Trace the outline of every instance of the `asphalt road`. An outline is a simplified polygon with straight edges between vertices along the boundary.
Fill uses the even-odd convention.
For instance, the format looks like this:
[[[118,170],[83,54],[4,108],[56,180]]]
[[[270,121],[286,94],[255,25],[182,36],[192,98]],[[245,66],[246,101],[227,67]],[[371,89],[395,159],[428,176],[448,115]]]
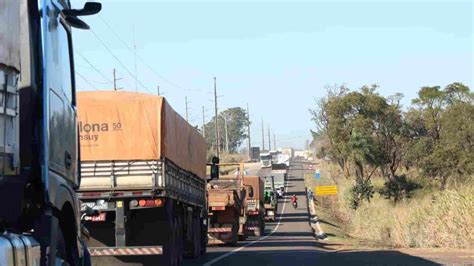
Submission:
[[[290,170],[287,185],[287,195],[279,201],[278,220],[273,223],[267,223],[265,236],[259,238],[254,237],[245,242],[241,242],[235,247],[216,246],[208,248],[208,253],[200,259],[183,261],[185,266],[200,265],[230,266],[235,265],[243,266],[258,265],[282,265],[286,266],[307,265],[392,265],[440,265],[431,261],[396,251],[385,250],[377,251],[365,251],[357,250],[335,251],[330,249],[331,244],[319,241],[314,238],[308,222],[308,216],[303,177],[303,165],[294,164]],[[289,202],[290,194],[296,194],[298,198],[298,209],[294,209]],[[261,169],[258,173],[263,176],[270,170]]]

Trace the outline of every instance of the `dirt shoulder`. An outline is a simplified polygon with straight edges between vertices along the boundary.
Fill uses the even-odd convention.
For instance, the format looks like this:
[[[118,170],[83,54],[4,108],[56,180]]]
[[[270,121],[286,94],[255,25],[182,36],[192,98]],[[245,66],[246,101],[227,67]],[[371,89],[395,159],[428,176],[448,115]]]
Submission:
[[[396,260],[406,257],[420,258],[429,265],[474,265],[474,250],[446,248],[400,248],[389,245],[389,242],[378,242],[371,240],[363,239],[352,236],[348,233],[350,230],[334,209],[333,203],[338,199],[325,198],[317,197],[315,201],[315,207],[321,229],[328,238],[319,241],[321,244],[321,249],[327,252],[334,252],[347,257],[347,262],[357,261],[359,257],[365,259],[369,258],[373,255],[380,254],[380,256],[392,256]],[[314,184],[313,180],[307,180],[313,178],[311,173],[315,170],[308,170],[305,178],[306,184],[312,187]]]

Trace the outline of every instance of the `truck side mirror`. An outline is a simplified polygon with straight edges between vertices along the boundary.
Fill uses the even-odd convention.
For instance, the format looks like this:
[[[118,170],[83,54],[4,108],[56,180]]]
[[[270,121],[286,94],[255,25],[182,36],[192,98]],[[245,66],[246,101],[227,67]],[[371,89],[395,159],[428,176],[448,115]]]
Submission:
[[[100,12],[102,6],[101,3],[93,2],[86,2],[83,8],[81,9],[65,9],[61,11],[61,15],[67,23],[69,25],[72,27],[80,29],[90,29],[89,25],[85,23],[85,22],[78,18],[80,16],[87,16],[96,14]]]
[[[249,186],[248,189],[249,187],[249,193],[248,194],[249,198],[253,198],[254,194],[253,196],[254,192],[253,194],[253,187]]]
[[[211,167],[211,171],[210,176],[211,176],[211,180],[215,179],[219,179],[219,165],[215,164],[213,164],[209,167]]]

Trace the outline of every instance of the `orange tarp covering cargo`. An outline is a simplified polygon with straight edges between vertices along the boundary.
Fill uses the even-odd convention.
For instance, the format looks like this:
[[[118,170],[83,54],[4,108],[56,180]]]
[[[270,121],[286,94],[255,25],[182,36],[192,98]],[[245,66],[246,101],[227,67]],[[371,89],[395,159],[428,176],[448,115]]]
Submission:
[[[108,91],[97,91],[93,92],[77,92],[77,99],[80,136],[81,156],[81,161],[107,161],[130,160],[156,160],[167,158],[180,167],[197,175],[202,178],[206,178],[206,156],[207,148],[204,138],[189,124],[181,116],[175,112],[163,97],[140,93]]]

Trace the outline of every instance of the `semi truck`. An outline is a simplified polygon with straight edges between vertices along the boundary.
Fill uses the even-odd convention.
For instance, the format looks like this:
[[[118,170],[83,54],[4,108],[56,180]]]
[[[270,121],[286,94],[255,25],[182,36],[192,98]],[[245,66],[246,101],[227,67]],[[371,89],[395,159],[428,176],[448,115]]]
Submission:
[[[263,235],[265,226],[265,210],[263,205],[264,195],[264,181],[258,176],[244,176],[244,184],[249,188],[249,192],[246,196],[245,203],[246,201],[247,225],[247,235],[252,235],[259,236]]]
[[[272,176],[265,176],[264,179],[265,179],[264,188],[264,202],[265,216],[265,220],[274,221],[277,210],[277,202],[278,204],[277,194],[274,181],[274,177]]]
[[[98,13],[102,6],[97,3],[86,3],[83,9],[72,9],[68,1],[53,1],[1,0],[0,5],[0,117],[0,206],[0,265],[90,265],[90,259],[81,237],[83,230],[80,221],[79,201],[75,192],[81,182],[78,173],[78,158],[74,64],[71,28],[86,29],[90,27],[79,17]]]
[[[94,91],[78,93],[78,106],[81,153],[81,183],[78,193],[83,205],[98,210],[100,214],[90,219],[87,224],[91,237],[89,251],[93,257],[154,256],[164,265],[178,265],[184,256],[197,257],[205,253],[207,241],[206,155],[207,149],[206,142],[199,132],[174,111],[165,98],[148,94],[122,91]]]
[[[285,182],[287,175],[287,171],[285,170],[272,170],[271,173],[272,177],[273,175],[275,186],[275,188],[280,196],[280,197],[283,196],[283,195],[285,191]]]
[[[261,168],[268,168],[272,166],[272,155],[270,153],[266,152],[267,153],[260,153],[260,156]]]

